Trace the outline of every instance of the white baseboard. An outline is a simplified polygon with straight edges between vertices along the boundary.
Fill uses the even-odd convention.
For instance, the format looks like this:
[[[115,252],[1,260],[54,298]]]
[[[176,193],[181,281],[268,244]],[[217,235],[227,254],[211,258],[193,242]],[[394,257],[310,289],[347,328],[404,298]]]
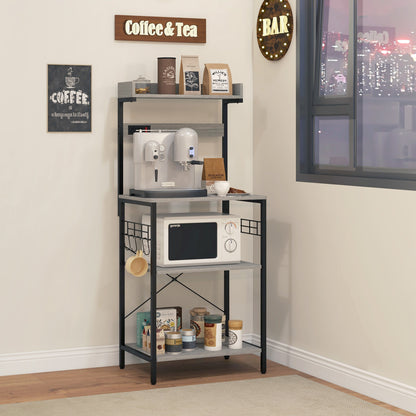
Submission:
[[[24,374],[78,369],[111,366],[117,366],[119,361],[119,350],[117,345],[110,346],[88,347],[31,352],[27,353],[0,354],[0,376]],[[126,364],[138,363],[140,360],[130,354],[126,354]]]
[[[267,358],[278,363],[335,384],[337,385],[408,411],[416,413],[416,388],[398,382],[342,363],[331,360],[285,344],[268,339],[267,344]],[[260,337],[256,335],[247,336],[248,341],[251,337],[251,342],[257,345],[260,343]]]
[[[416,388],[343,364],[270,339],[267,342],[267,358],[278,363],[349,389],[372,398],[379,400],[405,410],[416,413]],[[43,351],[24,353],[0,354],[0,376],[67,370],[98,367],[117,366],[119,358],[118,345],[107,346],[64,349],[48,351]],[[258,345],[260,341],[259,335],[249,334],[243,338],[247,341]],[[126,364],[144,362],[130,354],[126,354]]]

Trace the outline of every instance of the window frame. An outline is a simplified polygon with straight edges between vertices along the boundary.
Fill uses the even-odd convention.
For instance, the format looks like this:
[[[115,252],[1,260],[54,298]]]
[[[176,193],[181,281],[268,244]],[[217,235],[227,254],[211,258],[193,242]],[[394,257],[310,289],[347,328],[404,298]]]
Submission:
[[[416,175],[406,173],[372,172],[368,170],[365,171],[356,163],[361,154],[360,145],[357,140],[357,132],[360,127],[357,123],[356,113],[359,105],[355,88],[351,97],[331,97],[330,104],[324,99],[315,99],[315,93],[319,98],[319,92],[313,89],[319,89],[319,74],[320,51],[317,45],[318,40],[322,39],[321,32],[322,27],[319,8],[324,0],[297,0],[296,15],[297,26],[296,37],[297,54],[296,75],[297,80],[296,87],[296,180],[300,182],[306,182],[384,188],[411,190],[416,190]],[[319,168],[314,165],[314,142],[313,138],[314,124],[313,120],[316,115],[326,116],[330,115],[349,116],[352,123],[350,131],[350,150],[353,156],[353,169]],[[356,31],[357,0],[350,0],[351,6],[350,32],[354,34],[356,40]],[[353,85],[356,86],[356,42],[350,42],[348,51],[353,51],[352,56],[349,61],[349,68],[352,63],[353,75]]]

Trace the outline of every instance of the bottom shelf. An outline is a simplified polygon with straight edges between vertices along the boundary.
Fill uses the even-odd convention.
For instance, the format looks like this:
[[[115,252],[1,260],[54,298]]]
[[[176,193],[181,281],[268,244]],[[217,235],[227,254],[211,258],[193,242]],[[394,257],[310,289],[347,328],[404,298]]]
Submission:
[[[161,362],[193,359],[214,357],[223,356],[229,356],[245,354],[259,354],[261,350],[260,347],[244,342],[243,343],[243,348],[239,349],[231,349],[224,344],[221,350],[217,351],[209,351],[205,350],[203,344],[197,344],[197,346],[194,350],[188,351],[183,351],[177,354],[167,353],[157,355],[157,362]],[[125,348],[121,348],[128,352],[129,352],[149,361],[151,360],[149,353],[133,344],[127,344]]]

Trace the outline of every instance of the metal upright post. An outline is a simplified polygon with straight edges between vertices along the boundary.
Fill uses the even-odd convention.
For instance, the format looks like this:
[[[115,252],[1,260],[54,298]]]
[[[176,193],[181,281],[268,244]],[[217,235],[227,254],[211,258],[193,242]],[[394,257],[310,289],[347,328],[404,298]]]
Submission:
[[[156,203],[151,203],[150,206],[151,228],[150,232],[151,238],[150,271],[151,284],[150,287],[150,308],[151,330],[151,362],[151,384],[155,386],[157,379],[157,363],[156,332],[156,317],[157,297],[156,290],[157,267],[156,236],[156,223],[157,207]]]
[[[119,209],[119,366],[122,370],[125,366],[125,350],[123,349],[125,345],[125,318],[124,320],[125,312],[125,274],[124,267],[125,263],[124,252],[124,232],[125,210],[125,206],[124,202],[119,201],[118,205]]]
[[[260,302],[261,306],[261,320],[260,324],[261,330],[261,371],[263,374],[266,373],[267,365],[267,357],[266,353],[267,343],[267,324],[266,320],[267,316],[267,301],[266,278],[267,275],[266,256],[266,200],[260,200],[261,216],[261,241],[260,245],[261,257],[261,289],[260,287],[261,298]]]

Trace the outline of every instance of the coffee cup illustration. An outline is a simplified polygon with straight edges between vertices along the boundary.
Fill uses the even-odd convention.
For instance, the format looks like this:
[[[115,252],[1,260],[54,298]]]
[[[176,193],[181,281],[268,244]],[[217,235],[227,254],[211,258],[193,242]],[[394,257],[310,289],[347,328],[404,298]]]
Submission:
[[[70,76],[66,76],[65,78],[65,82],[68,88],[73,88],[78,84],[80,80],[79,77]]]
[[[147,261],[143,258],[143,254],[142,250],[139,250],[135,255],[128,258],[125,265],[125,269],[131,274],[134,276],[138,277],[142,276],[146,273],[148,269],[148,265]]]

